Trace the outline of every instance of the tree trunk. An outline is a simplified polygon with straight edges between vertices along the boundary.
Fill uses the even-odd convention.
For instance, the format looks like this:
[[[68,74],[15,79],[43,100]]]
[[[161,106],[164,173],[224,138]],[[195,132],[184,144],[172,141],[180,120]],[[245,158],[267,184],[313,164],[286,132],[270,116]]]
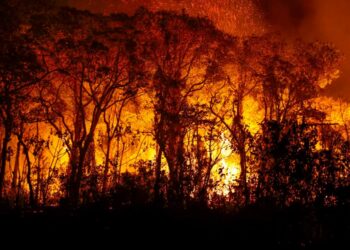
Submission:
[[[36,203],[38,203],[40,199],[40,192],[41,176],[41,168],[39,162],[39,158],[38,156],[37,162],[38,166],[37,167],[37,180],[35,193],[35,197]]]
[[[71,156],[72,157],[71,162],[71,170],[68,189],[68,196],[69,202],[72,207],[76,207],[79,205],[80,193],[80,187],[83,173],[83,169],[85,154],[83,154],[83,150],[79,148],[79,153],[78,157],[77,155]]]
[[[243,192],[245,204],[246,206],[249,205],[250,201],[250,194],[249,189],[247,183],[247,174],[246,157],[246,153],[245,149],[241,149],[239,153],[240,157],[240,165],[241,171],[240,176],[240,180],[243,190],[242,190]]]
[[[168,164],[170,178],[167,193],[169,206],[178,208],[182,208],[184,200],[183,185],[182,185],[184,173],[184,148],[183,144],[184,136],[184,128],[180,121],[178,114],[171,114],[163,112],[161,113],[159,122],[156,125],[156,139],[161,151],[163,152]]]
[[[67,181],[67,188],[66,186],[67,192],[66,191],[67,200],[69,201],[69,205],[74,206],[75,200],[74,195],[75,197],[74,191],[75,193],[75,185],[78,166],[78,148],[74,146],[70,154],[70,171],[68,172],[69,178]]]
[[[14,168],[12,181],[11,186],[11,190],[12,188],[13,193],[16,193],[17,184],[17,180],[18,176],[19,167],[21,144],[19,140],[18,139],[16,150],[15,163]]]
[[[95,145],[93,139],[89,144],[88,148],[85,154],[85,156],[83,160],[84,165],[82,171],[84,177],[84,173],[86,173],[89,178],[89,183],[88,187],[87,198],[86,196],[88,202],[93,202],[97,200],[99,195],[98,186],[97,174],[95,152]]]
[[[24,153],[26,158],[27,168],[27,177],[26,175],[28,185],[29,187],[29,195],[30,205],[32,208],[37,206],[35,200],[33,187],[31,179],[31,163],[29,155],[29,151],[27,147],[21,139],[21,145],[22,143]]]
[[[156,206],[160,206],[162,205],[161,203],[160,188],[161,172],[161,168],[162,150],[161,152],[159,145],[157,148],[156,162],[155,171],[155,175],[154,194],[154,202]]]
[[[4,182],[6,171],[6,166],[8,150],[7,148],[11,137],[11,127],[9,126],[5,126],[5,135],[3,139],[2,145],[1,160],[0,179],[0,199],[2,198],[3,192]]]
[[[105,162],[104,171],[103,180],[103,184],[102,193],[105,194],[107,189],[108,176],[109,166],[109,162],[110,152],[111,142],[110,138],[108,138],[106,154],[105,157],[106,157]]]
[[[184,140],[186,128],[185,120],[183,118],[183,114],[185,110],[186,104],[182,91],[183,89],[183,83],[178,79],[172,79],[165,75],[163,71],[159,68],[154,77],[154,82],[157,93],[157,103],[155,107],[155,115],[156,119],[155,124],[155,130],[156,140],[168,163],[170,180],[168,191],[168,201],[169,205],[178,208],[182,208],[184,204],[184,192],[183,188],[184,170],[185,159],[184,154]]]
[[[74,157],[71,160],[71,167],[72,171],[70,179],[69,192],[69,197],[70,205],[76,208],[79,204],[80,196],[80,191],[81,183],[83,175],[84,165],[87,152],[92,140],[91,141],[90,135],[89,137],[85,142],[84,147],[80,147],[75,151],[79,151],[78,156],[76,153],[70,157]]]
[[[176,134],[172,134],[172,136],[167,135],[171,138],[166,144],[167,144],[165,152],[165,157],[166,157],[170,172],[170,180],[168,192],[168,197],[169,205],[175,208],[183,208],[184,202],[183,177],[184,179],[184,160],[183,139],[182,135]]]
[[[239,179],[240,179],[240,185],[242,189],[242,193],[244,197],[244,204],[247,206],[250,202],[250,195],[249,190],[247,184],[247,163],[246,142],[247,132],[244,126],[243,115],[243,103],[244,99],[243,92],[239,92],[233,106],[235,113],[233,124],[234,126],[233,130],[236,135],[232,135],[236,137],[236,146],[237,146],[240,159],[240,167],[241,171]],[[244,88],[242,85],[241,87],[243,90]]]
[[[74,184],[73,199],[73,206],[76,207],[79,205],[80,194],[81,180],[82,182],[84,164],[85,160],[86,150],[82,149],[80,153],[79,162],[78,166],[77,171],[76,179]]]

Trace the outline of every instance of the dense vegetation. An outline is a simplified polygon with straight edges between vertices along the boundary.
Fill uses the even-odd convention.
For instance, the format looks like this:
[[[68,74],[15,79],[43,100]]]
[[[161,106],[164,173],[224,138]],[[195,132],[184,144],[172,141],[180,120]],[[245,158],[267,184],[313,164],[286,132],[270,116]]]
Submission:
[[[265,238],[264,222],[271,231],[282,228],[281,235],[271,240],[273,245],[278,244],[298,247],[343,237],[349,230],[349,186],[350,143],[345,109],[339,109],[338,114],[342,122],[334,122],[320,103],[322,89],[337,77],[340,58],[339,52],[329,44],[317,42],[287,41],[277,34],[254,36],[233,36],[218,30],[210,20],[168,11],[152,12],[142,7],[132,16],[120,13],[105,16],[63,7],[58,7],[48,1],[17,1],[7,0],[0,3],[0,119],[1,125],[0,206],[10,225],[22,212],[28,220],[37,220],[39,227],[41,218],[46,218],[55,225],[56,213],[46,209],[50,206],[59,206],[61,215],[74,211],[75,216],[95,228],[107,226],[107,230],[118,231],[113,222],[122,221],[122,225],[145,222],[141,218],[131,219],[141,208],[143,216],[159,223],[163,220],[175,220],[165,228],[181,226],[175,219],[194,225],[205,236],[205,229],[222,227],[220,235],[236,234],[243,242],[248,239],[247,232]],[[305,223],[305,232],[298,234],[292,244],[282,236],[296,231],[298,222]],[[102,222],[89,224],[84,216],[86,208]],[[344,216],[340,231],[335,231],[331,221],[342,222],[336,214]],[[63,228],[79,223],[64,216]],[[246,223],[258,229],[260,233],[251,231]],[[15,209],[31,208],[30,213]],[[18,220],[14,225],[25,225]],[[276,223],[275,229],[270,223]]]

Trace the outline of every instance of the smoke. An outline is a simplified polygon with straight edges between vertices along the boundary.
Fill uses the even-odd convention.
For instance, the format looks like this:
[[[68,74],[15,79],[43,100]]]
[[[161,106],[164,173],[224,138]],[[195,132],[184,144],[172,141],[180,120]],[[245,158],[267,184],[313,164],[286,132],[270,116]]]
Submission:
[[[350,1],[346,0],[253,0],[260,10],[267,25],[288,37],[299,38],[311,41],[319,41],[332,43],[343,53],[345,58],[341,70],[341,77],[328,88],[326,93],[332,96],[341,97],[345,99],[350,100],[350,21],[350,16],[348,12],[350,8]]]
[[[164,10],[171,10],[180,12],[184,10],[192,16],[208,16],[216,25],[220,29],[231,34],[240,36],[263,33],[265,29],[265,25],[262,21],[262,16],[252,0],[178,0],[68,0],[70,6],[82,9],[87,9],[91,11],[107,14],[114,12],[125,12],[131,15],[138,7],[143,6],[153,11]]]
[[[305,24],[310,22],[315,13],[315,9],[314,0],[254,0],[255,4],[260,10],[267,24],[274,28],[283,33],[296,35],[301,33]]]
[[[165,9],[170,10],[180,10],[184,9],[192,15],[203,15],[208,16],[215,22],[217,26],[225,31],[235,35],[246,35],[259,33],[271,29],[279,32],[285,35],[288,39],[300,38],[310,41],[319,41],[332,43],[345,55],[345,60],[341,72],[341,77],[328,89],[328,93],[334,96],[341,96],[350,100],[350,16],[348,12],[350,8],[350,1],[346,0],[222,0],[218,1],[216,0],[62,0],[68,1],[71,6],[96,12],[108,13],[121,11],[131,14],[134,10],[143,5],[153,10]]]
[[[350,7],[350,1],[346,0],[323,0],[325,1],[320,1],[315,18],[315,23],[318,27],[319,40],[323,40],[330,41],[336,45],[341,51],[344,54],[345,58],[344,64],[342,68],[342,76],[334,85],[330,87],[329,91],[334,95],[346,98],[348,100],[350,100],[350,25],[350,17],[349,13]]]

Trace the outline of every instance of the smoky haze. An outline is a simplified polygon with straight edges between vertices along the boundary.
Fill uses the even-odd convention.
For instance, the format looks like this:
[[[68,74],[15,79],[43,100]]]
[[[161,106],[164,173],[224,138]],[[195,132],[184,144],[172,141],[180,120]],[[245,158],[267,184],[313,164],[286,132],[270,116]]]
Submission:
[[[348,13],[350,9],[350,1],[346,0],[224,0],[218,1],[196,0],[99,0],[68,0],[71,6],[90,10],[90,11],[106,13],[120,11],[131,13],[136,9],[143,5],[151,9],[166,9],[177,10],[186,9],[187,12],[193,15],[208,15],[221,28],[228,32],[233,33],[237,30],[249,31],[254,30],[255,34],[264,29],[266,30],[273,29],[283,34],[288,38],[301,38],[312,41],[316,40],[333,43],[344,55],[344,61],[341,70],[341,75],[339,79],[329,87],[326,92],[333,96],[339,96],[350,100],[350,16]],[[255,31],[252,27],[256,27]]]
[[[297,37],[301,37],[308,40],[316,40],[333,43],[344,55],[344,61],[341,70],[341,75],[339,79],[327,89],[327,93],[333,96],[338,96],[350,100],[350,88],[349,84],[350,78],[350,17],[349,13],[350,7],[350,1],[346,0],[255,0],[256,4],[261,11],[267,24],[278,31],[287,36]]]
[[[264,17],[266,22],[273,27],[289,35],[296,34],[300,32],[304,28],[304,24],[309,23],[315,13],[315,7],[314,0],[254,0],[255,4],[261,11]]]

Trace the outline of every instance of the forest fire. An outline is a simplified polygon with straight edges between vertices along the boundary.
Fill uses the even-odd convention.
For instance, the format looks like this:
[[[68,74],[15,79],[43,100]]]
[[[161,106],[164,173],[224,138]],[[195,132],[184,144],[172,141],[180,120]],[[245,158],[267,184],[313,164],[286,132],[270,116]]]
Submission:
[[[310,23],[312,6],[296,1],[255,0],[193,1],[142,1],[138,0],[94,1],[27,1],[5,0],[0,5],[0,120],[1,124],[0,133],[0,208],[36,210],[40,208],[74,209],[100,205],[110,211],[137,208],[167,209],[174,211],[215,211],[224,216],[234,211],[238,213],[253,209],[291,211],[295,208],[308,209],[342,209],[349,207],[350,175],[350,106],[347,99],[334,95],[334,87],[349,79],[342,78],[343,69],[348,67],[341,50],[327,40],[316,41],[311,35],[296,39]],[[323,242],[324,234],[314,233],[309,241],[299,240],[301,245]]]

